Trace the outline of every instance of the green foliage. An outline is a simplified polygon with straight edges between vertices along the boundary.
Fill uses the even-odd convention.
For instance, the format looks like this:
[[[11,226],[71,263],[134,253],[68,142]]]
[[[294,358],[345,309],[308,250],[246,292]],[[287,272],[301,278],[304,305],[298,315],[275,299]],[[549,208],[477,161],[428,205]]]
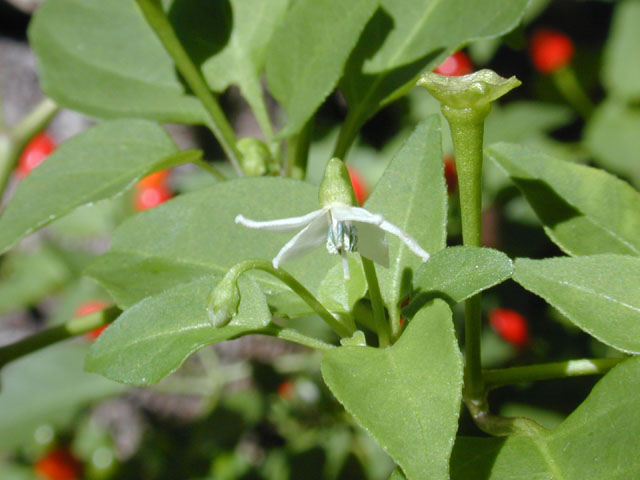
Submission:
[[[632,353],[640,353],[640,285],[637,280],[640,276],[640,259],[631,256],[615,255],[595,255],[573,258],[556,258],[541,260],[518,259],[515,263],[514,279],[524,287],[542,297],[559,310],[576,325],[601,341],[620,350]]]
[[[444,302],[436,300],[418,312],[396,344],[384,349],[354,346],[335,348],[324,353],[322,363],[323,378],[333,393],[360,425],[369,432],[402,468],[410,480],[448,478],[448,459],[457,429],[462,383],[462,362],[452,326],[450,311]],[[438,368],[423,368],[437,363]]]
[[[640,417],[636,414],[639,407],[640,377],[640,359],[634,358],[626,361],[609,372],[594,388],[589,396],[565,421],[552,431],[533,433],[529,436],[516,435],[505,438],[458,438],[452,456],[452,480],[478,479],[485,480],[516,480],[524,477],[534,479],[573,479],[596,480],[604,478],[615,480],[624,480],[637,477],[640,473],[640,461],[635,453],[637,434],[640,428]]]
[[[640,255],[640,194],[627,184],[604,171],[555,159],[538,151],[512,144],[496,144],[487,149],[488,156],[503,169],[522,191],[544,225],[545,232],[558,246],[571,255],[585,255],[603,253]]]
[[[100,373],[119,382],[142,385],[155,383],[174,371],[191,355],[204,346],[236,337],[267,325],[271,318],[264,296],[253,280],[240,283],[242,301],[238,313],[226,327],[214,328],[209,317],[207,306],[212,289],[216,282],[215,277],[205,276],[196,280],[144,299],[127,310],[103,333],[92,347],[84,365],[88,371]]]
[[[143,176],[156,170],[199,159],[200,151],[178,151],[175,144],[162,127],[144,120],[115,120],[102,123],[82,133],[60,146],[48,159],[21,182],[14,196],[0,218],[0,252],[6,251],[20,239],[78,207],[118,195],[131,186]]]
[[[128,0],[53,0],[46,3],[36,14],[29,30],[30,42],[38,59],[43,90],[60,104],[87,114],[104,118],[121,117],[137,117],[155,120],[189,123],[202,123],[205,117],[203,108],[195,98],[187,94],[175,70],[172,59],[155,36],[134,3]],[[117,28],[105,28],[105,25],[117,25]]]

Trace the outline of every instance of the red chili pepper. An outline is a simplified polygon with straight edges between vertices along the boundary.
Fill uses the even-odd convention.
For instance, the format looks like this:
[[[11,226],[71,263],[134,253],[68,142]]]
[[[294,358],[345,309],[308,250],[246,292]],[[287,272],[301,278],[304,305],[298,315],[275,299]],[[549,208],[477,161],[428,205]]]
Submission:
[[[166,185],[159,185],[145,188],[136,188],[136,191],[134,201],[134,207],[136,211],[143,211],[155,207],[160,204],[165,202],[173,197],[171,190]]]
[[[531,56],[533,63],[537,70],[544,74],[550,74],[568,64],[572,59],[574,52],[574,46],[572,41],[565,33],[550,29],[543,29],[535,32],[531,38],[530,47]]]
[[[91,314],[97,312],[106,308],[109,306],[109,303],[103,301],[97,300],[94,300],[85,302],[79,306],[76,310],[74,317],[79,317]],[[83,335],[86,339],[90,340],[94,340],[98,338],[101,333],[108,327],[108,325],[104,325],[88,332]]]
[[[20,179],[24,178],[46,158],[50,154],[56,149],[56,144],[52,138],[45,132],[40,132],[28,143],[22,152],[18,162],[18,165],[15,171],[16,176]]]
[[[444,173],[447,186],[448,193],[450,194],[454,193],[457,189],[458,183],[456,166],[455,162],[454,157],[450,156],[445,156],[443,160],[444,162]]]
[[[163,169],[165,170],[160,170],[144,177],[137,183],[137,187],[140,189],[162,186],[166,186],[168,178],[170,173],[170,169]]]
[[[446,76],[460,76],[472,73],[474,69],[470,59],[464,52],[458,51],[445,59],[439,66],[434,69],[434,72]]]
[[[293,382],[286,380],[279,385],[277,392],[280,397],[284,400],[291,401],[295,396],[295,386]]]
[[[520,348],[528,346],[530,339],[528,325],[525,317],[518,312],[510,309],[500,308],[493,308],[488,315],[490,325],[498,334],[504,340]]]
[[[366,200],[368,196],[368,190],[364,181],[358,172],[352,167],[348,165],[348,170],[356,198],[359,205],[363,205]]]
[[[34,465],[34,473],[44,480],[76,480],[81,477],[82,465],[72,454],[68,449],[61,447],[56,447],[38,460]]]

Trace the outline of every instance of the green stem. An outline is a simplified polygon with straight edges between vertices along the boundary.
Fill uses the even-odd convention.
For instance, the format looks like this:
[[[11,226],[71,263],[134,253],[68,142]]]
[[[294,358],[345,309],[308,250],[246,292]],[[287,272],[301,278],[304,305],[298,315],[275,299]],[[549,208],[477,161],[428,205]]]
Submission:
[[[355,117],[355,115],[348,114],[340,130],[332,156],[344,160],[357,135],[359,127],[361,126]]]
[[[312,116],[303,127],[301,131],[294,137],[290,141],[290,149],[288,165],[288,176],[295,179],[305,180],[309,153],[314,124],[314,119]]]
[[[324,342],[315,338],[305,335],[296,330],[289,328],[282,328],[274,325],[270,325],[264,329],[257,332],[272,336],[289,341],[314,349],[323,351],[335,348],[335,346]]]
[[[45,128],[59,109],[58,105],[46,97],[26,116],[16,125],[5,133],[0,130],[0,197],[5,189],[11,174],[18,162],[20,154],[29,141],[39,132]]]
[[[0,368],[12,361],[58,342],[86,333],[110,323],[119,315],[120,311],[116,306],[99,312],[80,317],[74,318],[63,324],[45,330],[12,344],[4,346],[0,348]]]
[[[481,217],[481,200],[483,148],[484,120],[490,111],[490,103],[482,107],[474,108],[455,109],[445,105],[441,108],[450,126],[458,175],[463,241],[464,245],[481,247],[482,222]],[[465,306],[465,392],[471,399],[480,399],[483,395],[484,389],[481,366],[481,296],[477,294],[466,301]]]
[[[194,163],[204,169],[219,181],[227,181],[228,179],[215,167],[208,162],[201,159],[194,162]]]
[[[577,79],[574,70],[568,65],[555,71],[552,75],[554,83],[558,89],[565,98],[579,113],[585,119],[590,116],[594,108],[594,106]]]
[[[387,347],[390,343],[390,332],[389,325],[387,321],[384,306],[377,276],[373,262],[365,257],[361,256],[362,263],[369,290],[369,294],[372,306],[379,344],[380,347]]]
[[[195,65],[180,42],[159,0],[136,0],[146,20],[175,62],[176,66],[188,85],[201,102],[209,117],[206,123],[223,148],[238,176],[243,176],[239,161],[240,155],[236,146],[237,139],[233,130],[217,100],[213,95],[201,73]]]
[[[351,326],[348,326],[342,323],[320,302],[297,280],[287,272],[279,268],[274,268],[271,262],[261,259],[248,259],[233,266],[227,274],[232,276],[232,282],[236,284],[239,277],[244,273],[251,270],[262,270],[274,276],[284,283],[317,313],[340,337],[351,337],[356,329]]]
[[[604,374],[627,358],[605,358],[603,359],[585,359],[573,360],[543,364],[492,370],[485,370],[483,374],[487,388],[495,388],[506,385],[536,381],[572,377],[576,376],[597,375]]]

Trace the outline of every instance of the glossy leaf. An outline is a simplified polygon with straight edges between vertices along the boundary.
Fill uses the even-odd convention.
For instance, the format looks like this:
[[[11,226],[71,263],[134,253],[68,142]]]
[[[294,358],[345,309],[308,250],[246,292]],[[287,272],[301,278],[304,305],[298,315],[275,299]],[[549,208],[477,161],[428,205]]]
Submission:
[[[462,383],[462,362],[452,324],[450,311],[444,302],[437,300],[419,311],[395,345],[384,349],[355,346],[335,348],[324,353],[322,363],[323,378],[333,393],[360,425],[368,431],[402,468],[409,480],[435,479],[448,479],[448,460],[457,429]]]
[[[621,102],[610,100],[604,102],[596,108],[593,115],[589,120],[585,133],[585,140],[588,147],[593,154],[597,163],[611,172],[625,176],[638,188],[640,184],[640,170],[638,166],[638,152],[640,152],[640,137],[637,133],[640,129],[640,108],[626,105]]]
[[[238,262],[248,258],[272,259],[291,236],[249,229],[235,223],[234,218],[240,213],[251,219],[264,220],[302,215],[318,208],[317,188],[305,183],[282,178],[264,177],[223,182],[176,198],[171,201],[138,215],[123,223],[115,232],[111,250],[89,267],[88,274],[99,280],[110,291],[120,306],[127,307],[148,296],[208,274],[222,275]],[[339,258],[329,255],[323,247],[314,252],[282,266],[314,292],[330,267],[339,262]],[[259,273],[247,273],[257,279],[264,290],[273,295],[290,290],[273,277]]]
[[[99,373],[118,382],[140,385],[154,384],[174,371],[191,355],[204,346],[237,337],[267,325],[271,318],[264,296],[253,280],[243,278],[240,282],[241,302],[238,313],[227,326],[220,328],[213,327],[207,309],[210,294],[217,281],[215,277],[205,276],[143,300],[127,310],[101,335],[92,347],[86,359],[85,367],[88,371]]]
[[[515,263],[514,280],[527,289],[540,296],[560,311],[573,323],[601,341],[613,347],[627,352],[640,353],[640,274],[640,259],[634,257],[618,255],[595,255],[582,257],[568,258],[563,257],[541,260],[518,259]]]
[[[381,214],[390,222],[405,230],[431,255],[444,248],[446,240],[447,194],[444,180],[439,119],[432,115],[419,125],[390,163],[365,205],[368,210]],[[399,306],[403,298],[410,292],[412,277],[423,262],[396,237],[388,235],[390,265],[388,269],[376,266],[383,298],[391,314],[396,320],[399,315]]]
[[[282,135],[289,135],[298,131],[334,88],[342,74],[344,65],[366,23],[378,5],[378,0],[354,0],[347,2],[340,0],[297,0],[293,5],[276,30],[269,46],[266,64],[266,78],[270,91],[282,106],[287,114],[287,120]]]
[[[440,298],[448,302],[452,306],[459,303],[475,294],[500,283],[511,276],[513,272],[513,265],[510,259],[503,253],[493,249],[463,246],[445,248],[437,253],[417,270],[414,280],[415,293],[411,296],[412,302],[402,311],[404,315],[411,316],[424,304],[434,298]]]
[[[163,128],[156,124],[142,120],[114,120],[102,123],[76,136],[64,143],[23,180],[0,218],[0,252],[6,251],[20,239],[80,206],[118,195],[146,174],[158,169],[198,159],[202,153],[198,151],[180,151]]]
[[[634,100],[640,99],[640,59],[637,53],[637,49],[640,42],[640,31],[637,27],[640,22],[640,3],[628,0],[617,2],[613,17],[610,33],[604,52],[602,71],[602,79],[603,83],[612,95],[625,99]]]
[[[289,3],[289,0],[271,0],[267,2],[260,0],[231,0],[231,31],[227,42],[221,50],[203,62],[202,69],[204,75],[211,88],[219,92],[223,91],[231,85],[238,85],[243,95],[251,106],[256,114],[267,122],[269,118],[264,104],[260,79],[260,74],[266,60],[267,47],[271,38]]]
[[[585,255],[601,253],[615,253],[640,255],[640,194],[626,183],[601,170],[556,159],[531,149],[511,144],[499,143],[488,148],[487,153],[511,178],[522,191],[544,225],[545,233],[569,255]]]
[[[15,361],[4,367],[2,371],[2,390],[0,394],[0,446],[5,451],[32,442],[35,430],[42,425],[49,425],[55,428],[69,425],[79,409],[107,396],[120,394],[125,388],[121,385],[107,380],[100,376],[83,372],[81,366],[88,347],[85,341],[71,343],[67,342],[47,348]]]
[[[61,105],[98,117],[139,117],[162,121],[189,123],[202,123],[206,116],[199,101],[187,93],[180,81],[172,60],[147,24],[134,2],[127,0],[50,0],[37,11],[29,29],[30,43],[35,52],[43,90]],[[110,25],[118,28],[106,28]]]
[[[397,96],[398,90],[405,86],[412,86],[412,81],[422,71],[431,70],[462,45],[470,40],[501,35],[514,28],[519,21],[527,5],[527,0],[516,0],[506,3],[499,0],[484,1],[480,4],[471,0],[428,1],[420,0],[403,1],[383,0],[379,8],[367,25],[357,45],[349,59],[340,86],[346,97],[350,108],[347,123],[344,128],[356,130],[385,103]]]
[[[634,357],[617,366],[596,384],[589,396],[565,421],[554,430],[529,436],[515,435],[504,438],[458,438],[451,459],[451,480],[466,480],[471,478],[479,480],[561,479],[570,480],[625,480],[638,477],[640,473],[640,458],[637,454],[637,434],[640,429],[640,416],[636,415],[640,407],[640,359]]]

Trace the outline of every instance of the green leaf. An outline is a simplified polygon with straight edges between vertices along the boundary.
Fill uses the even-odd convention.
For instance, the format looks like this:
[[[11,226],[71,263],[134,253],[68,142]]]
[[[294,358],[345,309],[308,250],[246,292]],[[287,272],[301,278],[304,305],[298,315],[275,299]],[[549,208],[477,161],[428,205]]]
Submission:
[[[107,380],[102,377],[82,372],[81,364],[89,346],[85,341],[71,343],[67,342],[47,348],[15,361],[3,368],[2,375],[2,391],[0,395],[0,447],[6,451],[32,441],[35,430],[42,425],[49,425],[55,428],[69,425],[78,409],[102,398],[121,393],[125,388],[121,385]]]
[[[323,378],[333,393],[360,425],[372,435],[402,469],[410,480],[436,479],[448,479],[448,460],[457,429],[462,383],[462,361],[453,329],[450,311],[445,302],[436,299],[433,303],[420,310],[395,345],[384,349],[354,346],[334,348],[324,353],[322,363]]]
[[[161,121],[185,123],[202,123],[206,117],[198,100],[187,94],[175,70],[173,61],[147,24],[134,2],[127,0],[49,0],[36,13],[29,29],[30,43],[35,52],[42,86],[45,93],[62,105],[96,117],[140,117]],[[108,29],[105,25],[117,26]]]
[[[98,373],[116,381],[131,384],[146,385],[155,383],[174,371],[191,355],[206,345],[234,338],[266,326],[271,318],[264,296],[253,280],[243,278],[240,282],[241,300],[239,312],[226,327],[213,328],[207,309],[210,294],[218,279],[212,276],[205,276],[143,300],[127,310],[101,335],[92,347],[85,361],[85,370]]]
[[[406,478],[402,472],[400,468],[395,468],[388,480],[406,480]]]
[[[233,24],[228,41],[221,50],[211,57],[205,60],[202,66],[203,73],[208,83],[213,90],[220,92],[225,90],[231,85],[238,85],[243,95],[256,114],[261,125],[270,121],[263,98],[260,74],[266,60],[267,47],[276,27],[286,11],[290,0],[231,0],[231,20]]]
[[[52,294],[70,280],[71,272],[62,259],[51,250],[45,249],[35,252],[19,252],[13,253],[4,258],[0,267],[0,315],[5,313],[36,304],[47,296]]]
[[[638,133],[640,129],[640,108],[628,106],[620,102],[610,100],[604,102],[596,108],[593,115],[590,119],[585,132],[585,141],[599,165],[615,173],[623,175],[631,180],[636,187],[640,187],[640,170],[638,166],[639,161],[637,155],[640,150],[640,137]]]
[[[410,85],[421,72],[431,70],[462,45],[472,40],[500,35],[514,28],[519,21],[527,5],[528,0],[514,0],[506,3],[500,0],[487,0],[480,3],[470,0],[412,0],[400,2],[393,0],[382,0],[380,8],[369,22],[347,63],[344,76],[340,83],[350,108],[349,115],[342,134],[348,137],[351,131],[355,131],[383,105],[399,95],[401,87]]]
[[[411,303],[403,310],[403,314],[410,317],[426,303],[434,298],[440,298],[448,302],[452,306],[482,291],[500,283],[511,276],[513,272],[513,265],[510,259],[502,252],[487,248],[457,246],[442,250],[437,253],[417,270],[414,280],[415,293],[413,294]]]
[[[640,430],[640,417],[637,413],[640,408],[640,358],[634,358],[621,363],[600,380],[587,398],[562,424],[552,431],[529,436],[513,435],[506,438],[458,438],[451,457],[451,480],[481,479],[486,480],[554,479],[569,480],[625,480],[640,477],[640,458],[637,454],[637,435]]]
[[[281,134],[290,135],[297,132],[305,123],[334,88],[342,74],[344,65],[367,21],[378,6],[378,0],[352,0],[348,2],[341,0],[297,0],[276,29],[268,49],[266,64],[266,78],[270,91],[282,106],[287,114],[287,122]]]
[[[155,170],[198,159],[202,153],[198,151],[179,152],[175,144],[163,128],[156,124],[142,120],[114,120],[102,123],[74,137],[63,144],[23,180],[0,218],[0,253],[5,252],[22,238],[78,207],[120,194],[145,175]]]
[[[439,120],[437,116],[430,116],[418,126],[388,166],[365,205],[368,210],[381,214],[389,221],[409,233],[428,253],[433,254],[445,247],[446,240],[447,194],[444,180]],[[411,290],[411,280],[416,270],[422,265],[422,260],[407,248],[405,244],[394,236],[388,235],[390,265],[388,269],[376,266],[383,298],[390,313],[396,320],[399,316],[399,306],[402,300]]]
[[[518,259],[515,263],[515,272],[513,278],[525,288],[542,297],[566,316],[571,322],[606,344],[623,351],[640,354],[640,264],[640,259],[628,256],[607,254],[572,258],[563,257],[541,260]]]
[[[247,258],[272,259],[289,238],[280,234],[249,229],[235,223],[236,215],[241,214],[254,220],[264,220],[302,215],[318,209],[317,188],[306,183],[278,177],[261,177],[223,182],[176,198],[169,202],[135,216],[122,224],[115,232],[111,250],[99,258],[88,269],[87,273],[100,281],[111,293],[119,305],[126,307],[146,297],[205,275],[224,275],[233,265]],[[325,249],[321,249],[283,266],[314,293],[327,272],[339,259],[328,254]],[[260,272],[247,274],[258,280],[263,289],[273,295],[290,290],[273,277]]]
[[[636,100],[640,99],[640,59],[637,53],[637,49],[640,42],[640,31],[637,27],[640,22],[640,4],[636,1],[623,1],[617,2],[608,39],[604,52],[602,71],[602,80],[611,95],[625,99]]]
[[[601,170],[559,160],[531,149],[511,144],[500,143],[488,147],[486,154],[508,174],[524,194],[544,226],[545,232],[557,245],[570,255],[586,255],[600,253],[615,253],[640,255],[640,194],[626,183]]]

